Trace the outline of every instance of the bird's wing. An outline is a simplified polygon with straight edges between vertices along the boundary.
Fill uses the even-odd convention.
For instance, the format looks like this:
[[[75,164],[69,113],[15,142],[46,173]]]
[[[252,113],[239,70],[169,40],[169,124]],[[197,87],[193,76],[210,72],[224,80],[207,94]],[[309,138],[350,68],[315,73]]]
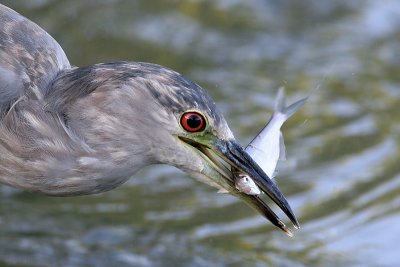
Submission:
[[[9,8],[0,4],[0,118],[8,111],[19,98],[24,97],[35,99],[41,99],[46,92],[48,86],[60,70],[71,67],[64,52],[58,43],[45,31],[40,27],[31,21]]]

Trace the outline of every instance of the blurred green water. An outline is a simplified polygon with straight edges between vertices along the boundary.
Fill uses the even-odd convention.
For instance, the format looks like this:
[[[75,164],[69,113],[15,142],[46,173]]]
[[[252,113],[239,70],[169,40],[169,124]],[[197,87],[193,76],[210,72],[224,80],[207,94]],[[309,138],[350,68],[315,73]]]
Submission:
[[[173,68],[200,84],[210,92],[225,115],[238,140],[245,144],[263,127],[271,110],[277,88],[284,84],[292,101],[312,92],[310,99],[304,108],[284,126],[288,160],[281,164],[277,182],[300,218],[302,226],[294,238],[288,238],[234,197],[217,194],[214,189],[198,183],[177,170],[164,166],[149,167],[139,173],[123,186],[113,191],[99,195],[73,198],[54,198],[17,191],[5,186],[0,187],[0,265],[9,266],[394,266],[399,264],[397,240],[400,235],[400,181],[399,148],[400,49],[400,5],[396,0],[374,1],[294,1],[261,1],[196,0],[186,1],[66,1],[37,0],[33,1],[1,1],[39,24],[55,37],[64,48],[71,62],[79,66],[118,59],[153,62]]]

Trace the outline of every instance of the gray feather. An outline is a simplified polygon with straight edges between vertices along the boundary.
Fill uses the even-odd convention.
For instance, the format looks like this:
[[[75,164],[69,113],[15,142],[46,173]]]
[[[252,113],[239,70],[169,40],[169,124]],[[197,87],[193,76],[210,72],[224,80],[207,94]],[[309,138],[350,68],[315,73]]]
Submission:
[[[0,4],[0,95],[1,99],[0,104],[0,111],[3,116],[18,98],[25,96],[34,99],[40,99],[48,85],[58,73],[62,69],[70,67],[68,60],[59,44],[46,32],[33,22],[25,18],[16,12]]]

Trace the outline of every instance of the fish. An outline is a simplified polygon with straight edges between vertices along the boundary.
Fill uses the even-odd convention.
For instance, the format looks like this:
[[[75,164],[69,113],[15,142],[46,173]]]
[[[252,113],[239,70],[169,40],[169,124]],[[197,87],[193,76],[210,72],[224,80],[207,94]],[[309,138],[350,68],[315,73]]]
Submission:
[[[286,159],[286,150],[282,133],[281,128],[285,121],[301,108],[307,100],[308,96],[301,99],[288,106],[286,106],[284,86],[279,89],[276,97],[274,111],[265,127],[261,131],[247,146],[245,150],[270,178],[274,178],[276,174],[276,168],[278,161]],[[234,175],[235,187],[242,192],[249,195],[260,195],[262,192],[254,181],[247,174],[234,171]]]
[[[244,193],[248,195],[258,195],[262,193],[260,189],[256,184],[252,178],[251,178],[246,174],[238,171],[234,171],[232,172],[235,178],[235,186],[239,191]]]

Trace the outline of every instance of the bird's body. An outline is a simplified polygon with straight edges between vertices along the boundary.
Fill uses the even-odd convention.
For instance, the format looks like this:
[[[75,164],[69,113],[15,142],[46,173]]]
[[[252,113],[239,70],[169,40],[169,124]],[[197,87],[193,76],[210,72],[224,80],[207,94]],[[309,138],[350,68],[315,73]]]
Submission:
[[[88,194],[109,190],[123,183],[144,166],[160,163],[169,164],[185,171],[194,177],[217,188],[222,188],[245,201],[286,232],[289,231],[275,214],[260,199],[240,193],[234,187],[230,172],[212,154],[216,154],[232,165],[257,177],[273,200],[280,206],[297,226],[296,220],[285,199],[269,179],[235,141],[225,120],[206,91],[177,72],[155,64],[134,62],[102,63],[82,68],[71,66],[60,45],[40,27],[7,7],[0,5],[0,182],[26,190],[61,196]]]
[[[88,194],[109,190],[124,182],[142,167],[159,162],[157,158],[165,150],[154,153],[160,141],[148,138],[157,136],[148,134],[155,130],[145,113],[141,117],[125,114],[139,114],[144,110],[165,116],[165,121],[169,123],[171,114],[163,114],[162,104],[177,107],[174,103],[186,102],[188,108],[196,105],[194,96],[186,95],[173,94],[173,90],[163,93],[162,89],[197,86],[176,72],[157,65],[145,63],[121,62],[98,64],[82,68],[72,67],[58,43],[38,26],[7,7],[0,6],[1,47],[0,60],[1,80],[0,95],[2,100],[0,134],[0,170],[1,180],[5,183],[31,191],[38,191],[53,195],[65,195]],[[167,156],[178,165],[186,165],[177,158],[174,152]],[[190,92],[209,101],[208,95],[198,95],[204,91],[193,90]],[[214,107],[201,107],[213,111]],[[146,101],[150,98],[158,101]]]
[[[154,129],[153,121],[149,117],[153,112],[158,115],[162,115],[158,126],[165,122],[165,131],[174,114],[163,113],[162,105],[167,102],[172,106],[174,101],[183,101],[177,96],[164,98],[157,88],[164,83],[183,82],[177,73],[152,64],[119,62],[91,66],[89,70],[85,68],[74,68],[61,71],[51,84],[49,90],[42,100],[21,98],[7,113],[3,120],[0,140],[7,140],[1,148],[1,168],[10,170],[3,179],[12,178],[7,183],[29,190],[39,191],[53,195],[70,195],[95,193],[111,189],[124,182],[142,167],[161,162],[159,158],[165,157],[178,166],[185,166],[185,158],[177,157],[179,151],[168,151],[168,147],[158,150],[158,144],[166,142],[169,136],[171,145],[173,135],[162,135],[164,140],[158,140],[164,127]],[[148,135],[155,130],[159,131],[159,135]],[[143,77],[154,75],[152,79],[147,80]],[[149,114],[140,114],[146,109]],[[147,101],[150,99],[157,99],[160,101]],[[51,176],[51,180],[45,179]]]

